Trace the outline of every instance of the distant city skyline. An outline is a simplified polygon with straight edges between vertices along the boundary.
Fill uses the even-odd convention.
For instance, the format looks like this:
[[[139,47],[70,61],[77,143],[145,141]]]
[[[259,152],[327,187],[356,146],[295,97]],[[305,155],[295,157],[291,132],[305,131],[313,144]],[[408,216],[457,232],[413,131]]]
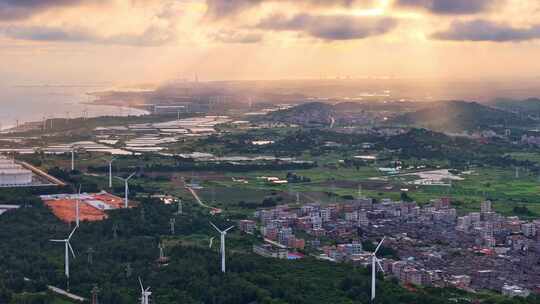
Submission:
[[[0,0],[0,84],[87,82],[113,82],[118,84],[144,82],[158,83],[180,77],[191,78],[198,74],[201,80],[275,79],[342,77],[381,77],[446,79],[467,78],[483,80],[539,77],[540,62],[536,59],[540,49],[540,2],[531,0],[298,0],[103,0],[99,1],[81,0],[74,1],[54,0],[30,1]]]

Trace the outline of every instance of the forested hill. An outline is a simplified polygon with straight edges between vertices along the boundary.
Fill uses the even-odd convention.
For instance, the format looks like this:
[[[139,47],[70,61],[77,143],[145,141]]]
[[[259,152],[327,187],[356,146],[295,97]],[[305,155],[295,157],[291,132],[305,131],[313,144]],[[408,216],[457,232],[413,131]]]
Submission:
[[[490,104],[495,107],[522,115],[529,116],[529,115],[539,117],[540,115],[540,98],[530,98],[523,100],[518,100],[502,98],[497,99],[493,100]]]
[[[485,129],[495,126],[507,127],[514,126],[533,126],[536,122],[529,118],[525,118],[513,113],[499,109],[494,108],[474,102],[456,101],[449,101],[445,102],[438,102],[426,108],[413,112],[400,115],[389,121],[390,124],[406,125],[411,126],[427,128],[432,130],[453,132],[470,131]]]
[[[318,102],[313,102],[299,105],[292,108],[278,111],[269,114],[264,117],[264,120],[301,125],[318,125],[329,126],[332,122],[333,117],[335,116],[335,112],[333,106],[329,104]]]

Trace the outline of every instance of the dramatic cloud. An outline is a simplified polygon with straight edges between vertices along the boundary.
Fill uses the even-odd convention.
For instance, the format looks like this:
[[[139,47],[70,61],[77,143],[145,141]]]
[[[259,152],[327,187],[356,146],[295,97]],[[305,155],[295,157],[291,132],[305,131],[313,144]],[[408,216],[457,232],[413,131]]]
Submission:
[[[49,9],[68,6],[71,6],[83,3],[84,2],[90,2],[90,0],[0,0],[0,20],[14,20],[27,18],[35,14]],[[103,0],[92,1],[95,2],[103,2]]]
[[[263,0],[207,0],[207,15],[213,18],[219,18],[235,14],[245,9],[258,4]]]
[[[263,35],[259,33],[248,32],[231,30],[223,30],[216,33],[210,35],[210,38],[216,41],[224,43],[242,43],[240,44],[256,43],[262,41]]]
[[[406,7],[425,9],[436,14],[474,14],[486,11],[492,8],[497,3],[501,0],[396,0],[397,6]]]
[[[280,31],[296,31],[304,33],[314,37],[326,40],[347,40],[358,39],[385,34],[397,26],[397,21],[391,18],[342,15],[315,15],[301,14],[290,18],[280,15],[273,15],[261,21],[257,27],[262,29]]]
[[[158,46],[166,44],[174,39],[173,33],[167,29],[158,28],[154,26],[150,26],[143,32],[139,34],[118,34],[110,36],[102,36],[84,28],[47,27],[29,26],[11,26],[0,30],[8,37],[14,39],[34,41],[69,42],[78,42],[102,44],[141,46]]]
[[[451,24],[450,28],[444,31],[432,34],[432,38],[440,40],[469,41],[492,41],[496,42],[521,41],[536,39],[540,38],[540,25],[535,25],[530,27],[522,28],[511,27],[509,25],[482,20],[473,20],[475,21],[461,22],[455,22]]]
[[[207,15],[217,19],[235,14],[249,8],[256,6],[265,2],[286,2],[300,4],[310,4],[320,6],[344,6],[348,7],[357,2],[366,3],[372,3],[374,0],[206,0],[207,8]]]

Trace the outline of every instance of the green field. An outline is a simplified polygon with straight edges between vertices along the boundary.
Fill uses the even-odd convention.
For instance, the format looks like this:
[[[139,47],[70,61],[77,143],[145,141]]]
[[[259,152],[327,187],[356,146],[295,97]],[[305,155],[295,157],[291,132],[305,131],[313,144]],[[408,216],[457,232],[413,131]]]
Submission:
[[[540,153],[530,152],[514,152],[507,154],[513,158],[513,159],[522,160],[527,160],[533,162],[540,163]]]
[[[370,178],[382,175],[373,167],[363,167],[359,170],[347,168],[331,169],[318,167],[310,170],[301,170],[295,171],[297,174],[311,178],[311,182],[307,183],[274,186],[256,178],[260,176],[273,176],[284,178],[286,172],[251,172],[243,175],[233,174],[227,174],[231,177],[246,178],[250,184],[241,184],[230,181],[222,181],[217,183],[224,188],[233,188],[239,191],[245,191],[259,189],[289,193],[299,192],[308,195],[312,193],[331,192],[341,196],[349,195],[355,197],[358,193],[358,184],[362,184],[362,194],[368,196],[376,198],[388,198],[399,199],[401,186],[409,189],[408,195],[420,203],[425,203],[432,199],[438,198],[442,196],[449,196],[453,198],[459,211],[466,212],[478,210],[481,201],[488,199],[493,201],[495,210],[507,215],[513,214],[513,207],[518,206],[525,206],[533,212],[540,216],[540,183],[536,177],[526,172],[522,171],[517,179],[515,175],[515,171],[511,169],[476,168],[472,174],[464,175],[465,180],[453,182],[451,187],[445,186],[421,186],[405,185],[391,181],[386,184],[393,189],[374,190],[364,187],[365,183],[371,183]],[[346,187],[342,185],[346,181],[350,181]],[[226,190],[223,194],[227,197]]]
[[[271,177],[286,178],[287,170],[270,171],[253,171],[237,173],[217,172],[153,172],[146,168],[144,177],[132,179],[130,187],[142,187],[145,193],[170,194],[183,198],[185,202],[195,202],[180,180],[181,175],[187,180],[193,177],[205,188],[198,191],[202,199],[211,205],[239,214],[247,215],[252,213],[252,208],[245,209],[239,202],[261,203],[264,198],[272,195],[281,197],[280,203],[294,203],[298,191],[302,203],[307,202],[333,203],[343,201],[347,198],[358,196],[359,184],[362,189],[362,195],[378,199],[389,198],[399,200],[402,188],[409,189],[408,196],[421,204],[442,196],[450,196],[461,213],[478,210],[480,202],[487,198],[492,199],[495,210],[507,215],[515,214],[514,207],[526,207],[530,212],[526,214],[516,214],[527,218],[540,216],[540,178],[521,167],[518,178],[514,168],[481,167],[472,168],[472,174],[462,175],[465,180],[452,182],[452,187],[442,186],[419,186],[407,184],[413,177],[399,177],[386,176],[377,169],[385,164],[371,164],[358,167],[347,167],[339,162],[341,155],[328,154],[320,157],[308,157],[318,163],[317,168],[293,171],[299,176],[309,178],[311,182],[295,183],[284,185],[272,185],[258,177]],[[127,157],[118,159],[115,163],[115,172],[132,170],[141,164],[174,164],[174,159],[165,157],[151,157],[145,160],[138,158]],[[97,154],[80,155],[77,165],[81,168],[92,166],[102,166],[109,157]],[[46,156],[43,161],[45,169],[53,167],[65,168],[69,166],[69,156]],[[84,175],[83,182],[96,184],[99,189],[108,189],[106,175],[102,173],[97,175]],[[512,157],[522,160],[540,161],[540,156],[536,153],[513,153]],[[123,183],[115,178],[112,192],[118,195],[123,195]],[[433,167],[441,164],[416,160],[415,164],[423,163]],[[233,182],[233,178],[238,179],[246,179],[248,183]],[[381,181],[370,180],[377,177],[387,177]]]

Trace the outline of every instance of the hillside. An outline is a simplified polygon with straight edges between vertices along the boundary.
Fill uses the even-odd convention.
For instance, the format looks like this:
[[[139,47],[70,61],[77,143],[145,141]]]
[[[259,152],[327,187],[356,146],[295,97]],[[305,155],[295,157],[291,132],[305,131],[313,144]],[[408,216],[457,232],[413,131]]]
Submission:
[[[524,118],[514,113],[494,108],[474,102],[456,101],[447,101],[437,103],[432,106],[413,112],[400,115],[391,120],[389,123],[394,124],[404,125],[427,128],[432,130],[456,132],[484,129],[496,126],[530,126],[534,124],[533,120],[528,118]]]
[[[313,102],[311,103],[302,104],[292,108],[271,113],[265,116],[263,119],[275,122],[279,122],[302,125],[330,125],[335,117],[335,111],[333,106],[331,105],[319,102]]]
[[[369,101],[362,101],[358,102],[343,102],[335,104],[334,108],[336,112],[360,112],[364,111],[375,112],[409,112],[417,110],[425,107],[425,103],[421,102],[417,102],[407,101],[403,102],[399,101],[389,101],[385,102]]]
[[[540,98],[531,98],[523,100],[517,100],[511,99],[500,98],[493,100],[490,104],[495,107],[500,109],[505,110],[516,113],[522,115],[527,115],[540,116]]]

